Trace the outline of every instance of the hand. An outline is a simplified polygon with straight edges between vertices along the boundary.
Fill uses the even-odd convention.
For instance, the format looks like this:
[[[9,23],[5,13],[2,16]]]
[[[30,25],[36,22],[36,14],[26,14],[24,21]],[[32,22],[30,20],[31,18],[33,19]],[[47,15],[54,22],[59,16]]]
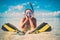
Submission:
[[[33,19],[29,18],[29,22],[30,21]]]
[[[35,30],[30,30],[25,33],[28,34],[29,34],[33,32]]]
[[[27,31],[26,34],[30,34],[31,32],[32,31]]]
[[[27,21],[29,19],[27,15],[26,18]]]

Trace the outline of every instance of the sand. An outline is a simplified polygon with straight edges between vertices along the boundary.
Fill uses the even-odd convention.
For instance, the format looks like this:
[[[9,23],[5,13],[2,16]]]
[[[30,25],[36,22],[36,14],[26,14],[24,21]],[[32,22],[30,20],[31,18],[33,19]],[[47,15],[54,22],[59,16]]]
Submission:
[[[31,34],[19,35],[15,32],[6,32],[2,31],[1,33],[0,31],[0,40],[60,40],[60,36],[57,36],[53,34],[50,32],[44,32],[37,34]]]

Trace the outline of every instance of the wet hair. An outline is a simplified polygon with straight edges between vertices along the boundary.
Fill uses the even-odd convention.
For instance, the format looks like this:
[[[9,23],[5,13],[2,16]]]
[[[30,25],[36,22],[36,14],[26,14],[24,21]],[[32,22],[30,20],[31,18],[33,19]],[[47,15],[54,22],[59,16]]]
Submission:
[[[30,9],[26,9],[25,12],[25,14],[27,10],[29,10],[33,13],[34,12]]]

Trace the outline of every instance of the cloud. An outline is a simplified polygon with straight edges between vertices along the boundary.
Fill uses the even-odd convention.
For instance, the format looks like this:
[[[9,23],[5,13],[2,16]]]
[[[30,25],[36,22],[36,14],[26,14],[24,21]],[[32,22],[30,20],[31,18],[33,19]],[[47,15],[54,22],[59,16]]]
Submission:
[[[51,12],[46,15],[58,16],[60,13],[60,11],[54,11],[56,12]]]
[[[32,4],[33,7],[36,8],[40,8],[40,7],[37,3],[37,1],[34,1]],[[27,3],[22,3],[23,7],[24,6],[30,5],[30,2],[25,2]]]
[[[15,7],[16,9],[20,10],[24,7],[19,5]]]
[[[21,4],[25,6],[30,4],[30,2],[26,2],[26,3]]]
[[[26,3],[21,4],[24,6],[28,4]]]
[[[47,8],[51,7],[51,5],[45,5],[45,8]]]
[[[43,12],[39,11],[41,12],[35,12],[35,16],[45,18],[53,17],[51,18],[58,16],[60,13],[60,11],[49,12],[45,12],[41,11]],[[36,15],[36,13],[37,13],[37,14]]]
[[[40,6],[35,7],[38,8],[40,8]]]
[[[20,17],[24,13],[22,12],[23,10],[22,9],[30,2],[23,3],[21,5],[16,5],[16,6],[9,6],[8,10],[4,12],[2,16],[4,16],[4,17],[11,17],[11,16],[18,17],[19,16]],[[60,11],[49,12],[47,11],[47,12],[44,12],[44,11],[38,11],[38,12],[35,12],[35,14],[38,17],[40,16],[40,17],[55,17],[55,16],[58,16],[60,14]],[[32,3],[34,7],[35,6],[35,8],[40,8],[40,6],[35,4],[37,4],[37,1],[35,1],[34,3]],[[47,5],[46,7],[50,7],[50,5]],[[36,13],[38,13],[36,14]],[[36,5],[36,6],[35,5]]]
[[[21,10],[22,10],[24,6],[22,5],[17,5],[15,6],[9,6],[8,10],[3,13],[2,12],[2,17],[13,17],[11,16],[15,17],[19,17],[22,16],[23,11],[22,13]]]
[[[10,6],[11,9],[16,9],[21,10],[23,7],[23,5],[18,5],[16,6]]]
[[[34,6],[35,4],[36,3],[31,4]]]

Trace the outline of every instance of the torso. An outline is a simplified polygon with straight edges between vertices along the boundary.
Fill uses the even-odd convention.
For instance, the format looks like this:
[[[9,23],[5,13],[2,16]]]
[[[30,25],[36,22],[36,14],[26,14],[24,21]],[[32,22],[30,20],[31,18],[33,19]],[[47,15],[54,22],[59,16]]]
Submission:
[[[30,29],[30,26],[29,19],[25,25],[24,24],[24,29]],[[32,21],[36,20],[33,18],[32,18],[31,17]],[[26,18],[23,18],[23,22],[24,22]]]

